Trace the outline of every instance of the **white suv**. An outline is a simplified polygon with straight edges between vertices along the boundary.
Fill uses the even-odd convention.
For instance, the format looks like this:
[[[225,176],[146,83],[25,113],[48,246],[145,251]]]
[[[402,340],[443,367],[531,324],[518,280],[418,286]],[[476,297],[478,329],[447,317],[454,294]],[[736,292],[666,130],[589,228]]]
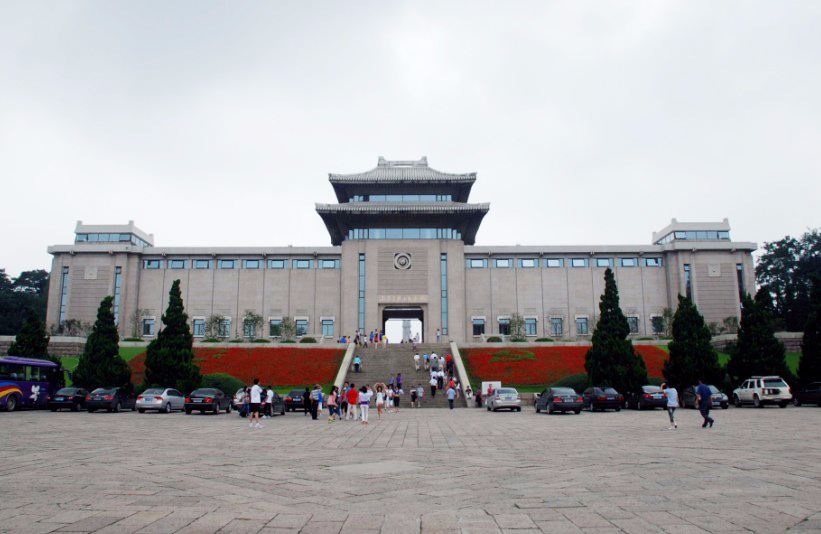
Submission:
[[[733,391],[733,401],[736,407],[740,407],[744,404],[752,404],[756,407],[762,407],[766,404],[777,404],[782,408],[786,407],[792,398],[790,388],[786,382],[779,376],[755,376],[748,379],[738,388]]]

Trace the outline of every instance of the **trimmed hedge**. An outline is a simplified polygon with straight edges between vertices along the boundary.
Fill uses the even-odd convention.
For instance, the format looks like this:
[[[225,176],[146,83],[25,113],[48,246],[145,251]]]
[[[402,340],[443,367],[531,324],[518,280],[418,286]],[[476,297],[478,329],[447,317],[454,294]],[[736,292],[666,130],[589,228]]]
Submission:
[[[502,342],[502,338],[501,338],[497,336],[491,336],[486,339],[486,342]]]
[[[262,338],[258,338],[253,340],[253,343],[270,343],[270,340]]]
[[[214,373],[205,375],[202,378],[202,387],[207,387],[219,389],[228,396],[233,397],[234,393],[240,388],[246,386],[243,382],[234,376],[224,373]]]
[[[551,338],[538,338],[533,341],[538,342],[552,342],[555,340]]]
[[[303,337],[300,341],[300,343],[317,343],[316,339],[312,337]]]

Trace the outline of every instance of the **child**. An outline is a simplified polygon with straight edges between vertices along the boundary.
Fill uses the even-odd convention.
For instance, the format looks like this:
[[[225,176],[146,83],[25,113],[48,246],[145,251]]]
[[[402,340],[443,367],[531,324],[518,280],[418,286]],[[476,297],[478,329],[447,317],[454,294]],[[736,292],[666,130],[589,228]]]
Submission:
[[[328,423],[335,422],[337,412],[338,386],[333,386],[331,392],[328,397],[326,402],[328,407],[329,412]]]

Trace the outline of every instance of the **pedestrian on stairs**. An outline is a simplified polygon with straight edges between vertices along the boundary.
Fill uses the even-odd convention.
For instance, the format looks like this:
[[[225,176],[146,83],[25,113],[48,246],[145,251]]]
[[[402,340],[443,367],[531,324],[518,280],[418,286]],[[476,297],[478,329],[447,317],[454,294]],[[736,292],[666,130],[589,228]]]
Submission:
[[[437,378],[433,372],[431,376],[430,384],[431,398],[435,398],[436,391],[438,382]]]
[[[355,373],[359,373],[360,372],[361,364],[361,359],[359,355],[355,355],[354,358],[354,367]]]
[[[394,398],[393,396],[395,412],[399,413],[400,402],[401,396],[403,393],[403,389],[402,391],[401,387],[397,386],[397,387],[394,391]]]
[[[413,352],[417,352],[418,348],[417,343],[417,341],[415,337],[412,342],[412,350]]]
[[[455,388],[451,386],[451,387],[448,388],[447,392],[447,396],[449,408],[451,411],[454,407],[454,400],[456,396],[456,392]]]
[[[417,405],[418,394],[416,388],[412,388],[411,391],[411,407],[416,409]]]
[[[429,369],[430,361],[430,356],[428,353],[424,353],[423,356],[423,366],[426,371]]]
[[[402,378],[401,373],[397,373],[396,380],[396,389],[402,389]]]
[[[394,383],[395,383],[395,379],[393,374],[391,374],[389,379],[388,386],[389,388],[393,389]]]
[[[417,401],[418,407],[421,407],[423,396],[424,398],[424,389],[421,383],[418,383],[417,388]]]
[[[418,372],[420,369],[420,357],[418,353],[415,353],[413,357],[415,369]]]

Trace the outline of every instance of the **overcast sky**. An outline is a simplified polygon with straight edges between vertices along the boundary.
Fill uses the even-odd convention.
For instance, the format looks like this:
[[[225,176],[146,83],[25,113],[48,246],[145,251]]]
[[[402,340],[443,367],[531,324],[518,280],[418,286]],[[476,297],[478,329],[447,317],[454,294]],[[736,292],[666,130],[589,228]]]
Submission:
[[[417,159],[426,155],[431,167],[448,173],[478,172],[470,201],[492,203],[477,236],[476,245],[645,244],[674,217],[681,221],[730,221],[733,240],[763,243],[819,226],[821,111],[821,2],[445,2],[206,2],[48,2],[0,1],[0,174],[4,202],[0,205],[0,264],[12,277],[27,269],[50,268],[49,245],[73,243],[74,223],[123,224],[132,219],[161,246],[330,246],[330,239],[313,203],[336,202],[327,174],[361,172],[375,167],[378,159]]]

